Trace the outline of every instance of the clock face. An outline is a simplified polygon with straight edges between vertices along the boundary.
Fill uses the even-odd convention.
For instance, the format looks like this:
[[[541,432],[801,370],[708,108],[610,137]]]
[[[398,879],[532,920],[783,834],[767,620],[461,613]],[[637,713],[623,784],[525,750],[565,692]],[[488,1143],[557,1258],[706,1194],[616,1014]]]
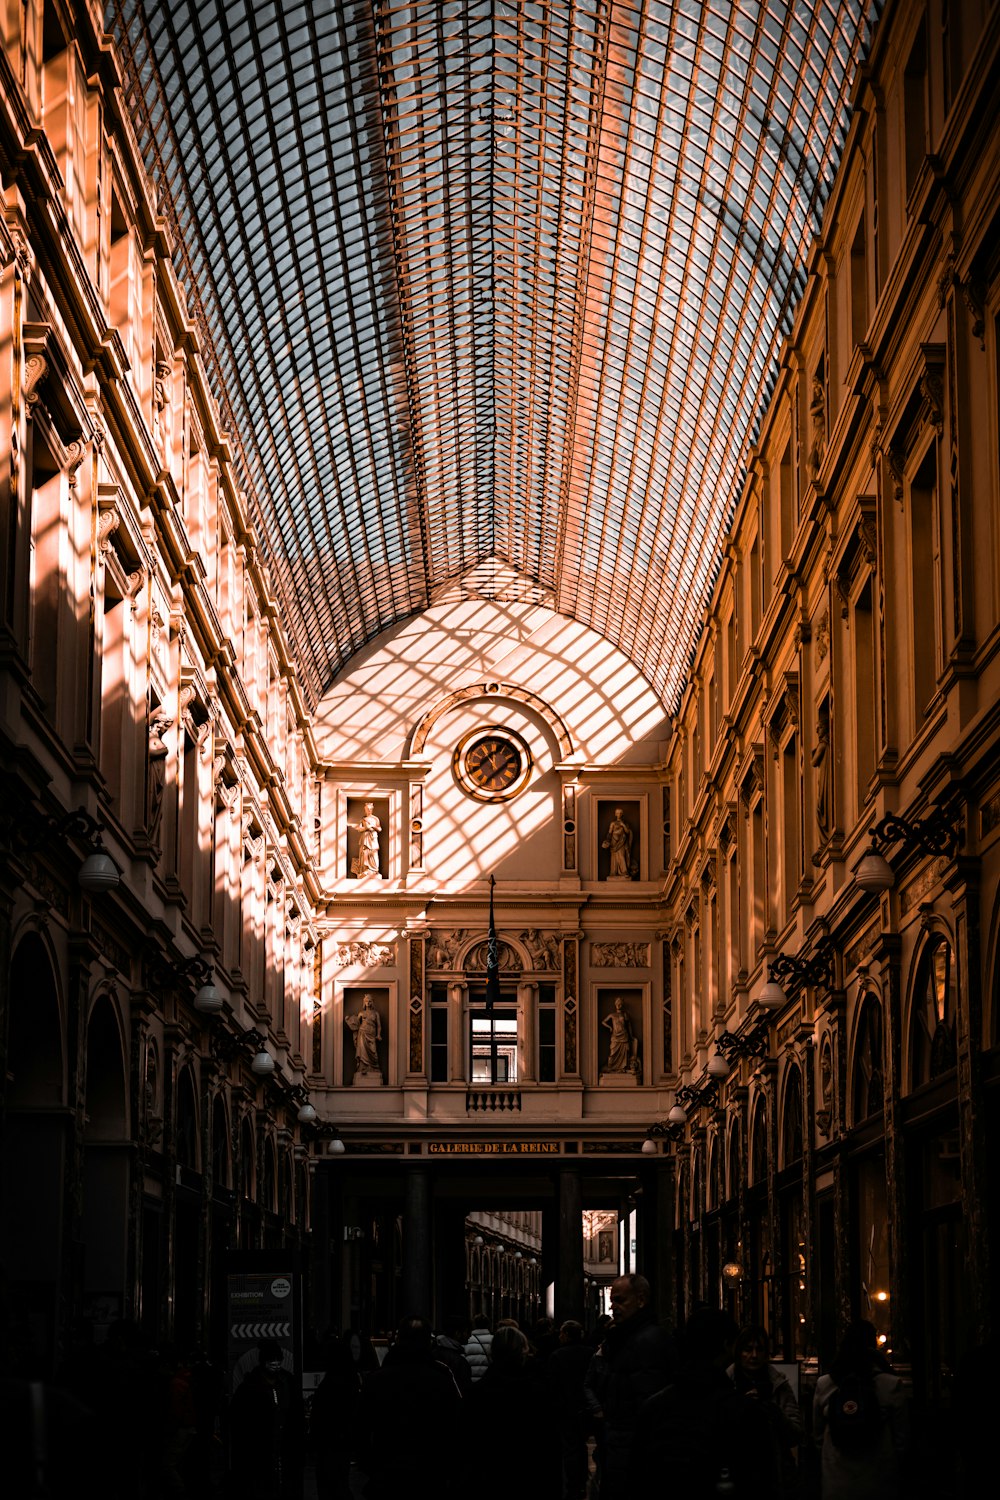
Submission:
[[[527,782],[531,768],[531,756],[527,746],[518,736],[508,729],[475,730],[464,738],[454,752],[453,767],[457,780],[467,794],[484,801],[508,800],[519,793]]]

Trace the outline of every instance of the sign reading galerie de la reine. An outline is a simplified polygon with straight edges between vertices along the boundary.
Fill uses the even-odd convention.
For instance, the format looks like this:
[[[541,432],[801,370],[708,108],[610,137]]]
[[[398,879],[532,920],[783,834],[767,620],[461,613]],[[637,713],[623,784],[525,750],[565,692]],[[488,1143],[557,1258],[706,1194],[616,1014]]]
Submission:
[[[453,1142],[432,1142],[427,1145],[428,1154],[467,1155],[495,1154],[499,1155],[514,1154],[559,1154],[560,1149],[559,1143],[530,1141],[521,1142],[503,1141],[488,1141],[471,1143]]]

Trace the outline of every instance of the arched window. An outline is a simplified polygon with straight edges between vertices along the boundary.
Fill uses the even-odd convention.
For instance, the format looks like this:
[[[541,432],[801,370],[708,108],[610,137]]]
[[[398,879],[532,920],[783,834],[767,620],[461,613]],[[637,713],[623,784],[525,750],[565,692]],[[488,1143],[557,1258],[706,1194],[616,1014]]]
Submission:
[[[801,1077],[798,1067],[789,1067],[785,1088],[782,1133],[782,1165],[786,1167],[800,1159],[803,1153],[803,1119]]]
[[[704,1215],[705,1203],[702,1179],[702,1160],[700,1152],[696,1152],[693,1157],[692,1172],[692,1192],[690,1210],[690,1217],[692,1221],[699,1219]]]
[[[853,1078],[853,1118],[855,1125],[882,1112],[884,1101],[883,1074],[883,1030],[881,1005],[873,995],[864,998],[860,1014],[856,1038]]]
[[[214,1187],[228,1189],[231,1185],[231,1161],[228,1118],[224,1102],[221,1096],[217,1096],[213,1104],[212,1147],[213,1181]]]
[[[682,1164],[678,1173],[675,1206],[675,1230],[683,1229],[688,1216],[688,1176],[686,1166]]]
[[[766,1105],[761,1098],[755,1107],[751,1135],[751,1181],[754,1186],[759,1186],[767,1181],[768,1158]]]
[[[729,1133],[728,1146],[728,1198],[735,1198],[739,1191],[742,1169],[739,1128],[734,1121]]]
[[[273,1141],[268,1141],[264,1153],[261,1201],[263,1209],[268,1212],[275,1212],[277,1207],[276,1198],[276,1171],[275,1150]]]
[[[957,982],[953,952],[946,939],[939,938],[925,949],[920,959],[914,988],[910,1032],[911,1058],[911,1087],[917,1088],[939,1077],[954,1066],[956,1060],[955,1021],[957,1006]]]
[[[709,1160],[709,1182],[708,1186],[709,1198],[707,1208],[711,1210],[719,1208],[723,1200],[723,1158],[724,1154],[721,1138],[716,1135],[712,1141]]]
[[[179,1076],[177,1090],[176,1145],[178,1166],[195,1171],[199,1170],[198,1122],[195,1095],[190,1068],[184,1068]]]
[[[240,1136],[240,1156],[241,1182],[243,1197],[248,1200],[255,1201],[256,1197],[255,1166],[255,1158],[252,1128],[248,1119],[244,1119]]]
[[[293,1159],[291,1153],[286,1151],[282,1156],[281,1191],[282,1214],[286,1228],[296,1221],[297,1217],[295,1210],[294,1193],[295,1180]]]

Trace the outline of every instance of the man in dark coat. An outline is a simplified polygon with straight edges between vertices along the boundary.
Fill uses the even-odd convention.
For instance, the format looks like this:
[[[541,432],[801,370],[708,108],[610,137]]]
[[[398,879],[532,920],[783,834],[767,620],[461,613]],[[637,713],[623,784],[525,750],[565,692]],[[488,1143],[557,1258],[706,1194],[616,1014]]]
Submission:
[[[393,1500],[410,1493],[450,1494],[452,1474],[458,1454],[456,1432],[462,1401],[450,1370],[434,1356],[432,1327],[424,1317],[408,1317],[400,1324],[395,1341],[378,1372],[372,1375],[363,1390],[358,1421],[357,1459],[369,1477],[365,1494],[371,1500]]]
[[[256,1500],[281,1500],[301,1489],[300,1474],[304,1433],[302,1403],[289,1373],[283,1368],[283,1349],[276,1340],[266,1339],[258,1345],[258,1364],[250,1370],[236,1390],[230,1408],[230,1463],[233,1493]]]
[[[638,1414],[643,1402],[674,1380],[676,1361],[673,1337],[658,1325],[650,1305],[651,1293],[649,1282],[642,1275],[628,1274],[618,1278],[611,1286],[612,1326],[594,1355],[587,1372],[586,1385],[588,1407],[598,1435],[601,1500],[629,1500],[628,1471],[630,1445]]]

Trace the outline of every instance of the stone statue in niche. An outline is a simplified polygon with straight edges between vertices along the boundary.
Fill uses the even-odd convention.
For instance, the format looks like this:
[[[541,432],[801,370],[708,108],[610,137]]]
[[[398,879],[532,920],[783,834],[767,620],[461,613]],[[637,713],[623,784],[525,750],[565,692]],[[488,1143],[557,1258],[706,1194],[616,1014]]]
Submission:
[[[163,706],[151,710],[148,721],[147,833],[151,844],[158,844],[162,816],[166,769],[166,760],[169,750],[163,736],[174,722]]]
[[[622,807],[616,807],[601,847],[609,851],[609,879],[632,880],[632,866],[631,861],[633,834],[631,827],[624,819]]]
[[[613,1003],[613,1009],[602,1021],[602,1027],[610,1031],[608,1058],[602,1076],[609,1074],[630,1075],[637,1077],[639,1072],[639,1044],[634,1032],[629,1013],[621,996],[616,996]]]
[[[374,812],[374,804],[367,801],[364,805],[364,815],[358,824],[353,825],[360,833],[358,853],[351,863],[351,874],[359,878],[373,876],[380,877],[380,856],[379,835],[381,831],[381,824]]]
[[[355,1014],[346,1018],[346,1023],[354,1038],[355,1050],[355,1068],[353,1082],[383,1083],[383,1079],[378,1054],[378,1044],[382,1038],[382,1028],[381,1019],[369,994],[364,993],[359,1011]]]
[[[809,410],[811,419],[812,437],[808,460],[810,477],[815,481],[822,465],[826,446],[826,395],[822,375],[817,372],[812,378]]]
[[[811,756],[811,763],[815,771],[815,804],[816,820],[821,837],[825,838],[829,834],[830,822],[829,794],[830,784],[829,742],[830,734],[829,715],[824,705],[820,710],[816,726],[816,743]]]

